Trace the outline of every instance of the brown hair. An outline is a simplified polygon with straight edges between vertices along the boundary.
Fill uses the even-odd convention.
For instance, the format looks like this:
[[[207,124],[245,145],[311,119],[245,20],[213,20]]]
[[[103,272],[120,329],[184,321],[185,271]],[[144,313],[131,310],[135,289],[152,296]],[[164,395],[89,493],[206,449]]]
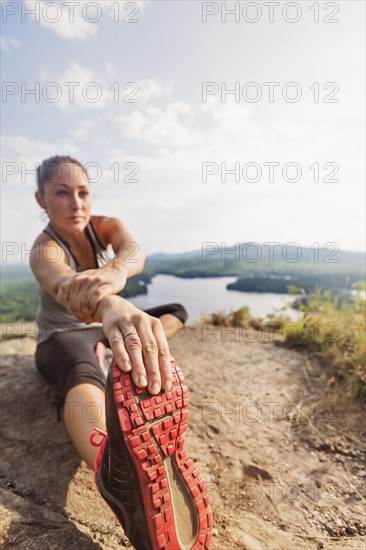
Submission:
[[[46,183],[51,181],[57,177],[59,172],[59,167],[63,164],[75,165],[82,168],[83,174],[86,178],[87,181],[89,181],[89,177],[87,171],[81,163],[75,159],[69,156],[62,156],[56,155],[43,161],[41,165],[37,167],[37,175],[36,180],[38,191],[42,194],[44,194],[44,187]]]

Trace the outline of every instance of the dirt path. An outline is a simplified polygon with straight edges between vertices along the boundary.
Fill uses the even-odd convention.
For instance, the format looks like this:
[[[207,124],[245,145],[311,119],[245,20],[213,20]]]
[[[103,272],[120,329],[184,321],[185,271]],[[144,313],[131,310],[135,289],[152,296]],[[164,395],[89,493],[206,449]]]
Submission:
[[[200,468],[209,485],[215,517],[215,532],[213,550],[308,549],[362,549],[366,546],[364,509],[366,476],[360,416],[350,410],[344,412],[329,399],[317,405],[316,365],[310,363],[303,354],[278,347],[262,338],[257,343],[235,342],[235,335],[228,336],[223,343],[221,331],[203,338],[201,329],[187,328],[171,341],[171,350],[185,375],[190,392],[190,428],[187,434],[187,451]],[[29,338],[24,342],[15,339],[2,343],[2,456],[1,483],[3,495],[1,541],[4,548],[49,549],[109,549],[130,547],[115,519],[94,488],[92,472],[80,461],[66,433],[63,422],[58,422],[54,393],[40,378],[34,368],[34,340]],[[85,411],[92,417],[93,411]]]

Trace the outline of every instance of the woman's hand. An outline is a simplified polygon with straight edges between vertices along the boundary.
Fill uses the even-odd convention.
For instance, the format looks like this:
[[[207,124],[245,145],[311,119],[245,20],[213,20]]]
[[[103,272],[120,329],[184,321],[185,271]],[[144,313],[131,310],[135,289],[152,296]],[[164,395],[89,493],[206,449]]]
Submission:
[[[168,343],[160,320],[145,313],[129,302],[118,296],[108,296],[99,302],[94,318],[95,321],[102,322],[105,335],[108,339],[115,359],[119,368],[125,372],[132,371],[132,378],[136,386],[142,388],[146,387],[151,394],[158,394],[161,388],[169,392],[172,384],[171,358]]]
[[[127,280],[127,269],[121,265],[112,261],[107,265],[97,269],[92,269],[76,273],[60,286],[59,291],[63,293],[64,300],[66,299],[66,306],[79,320],[83,321],[87,324],[93,322],[93,316],[101,299],[119,292],[125,287]]]

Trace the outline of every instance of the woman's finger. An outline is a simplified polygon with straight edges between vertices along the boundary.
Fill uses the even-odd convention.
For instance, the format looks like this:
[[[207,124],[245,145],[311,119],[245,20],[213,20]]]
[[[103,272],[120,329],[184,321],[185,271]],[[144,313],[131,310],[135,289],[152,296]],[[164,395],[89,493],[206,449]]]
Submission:
[[[155,395],[161,391],[161,378],[159,364],[159,350],[158,343],[152,329],[152,324],[147,323],[143,325],[143,330],[140,329],[139,335],[141,340],[142,348],[142,353],[148,381],[148,390],[151,394]]]
[[[147,386],[147,376],[142,353],[142,345],[140,337],[141,329],[138,330],[137,325],[135,322],[120,323],[120,329],[123,336],[125,349],[127,350],[132,366],[132,377],[136,386],[143,388]]]
[[[167,339],[162,325],[159,319],[156,319],[153,323],[152,328],[155,339],[157,344],[158,352],[158,359],[161,378],[161,383],[162,389],[166,391],[170,391],[172,384],[172,375],[171,360],[171,356]]]
[[[68,290],[67,301],[72,305],[74,302],[77,295],[79,294],[80,290],[81,278],[76,275],[75,275],[70,282]]]
[[[109,342],[113,355],[116,361],[117,365],[122,371],[127,372],[131,371],[132,365],[128,353],[124,344],[124,339],[121,331],[117,325],[112,325],[108,327],[104,327],[104,331],[107,338]]]
[[[140,388],[146,388],[153,395],[158,394],[162,388],[168,392],[172,386],[172,378],[171,357],[167,340],[161,322],[157,319],[142,312],[136,313],[136,307],[131,315],[115,316],[117,312],[113,309],[103,308],[103,323],[104,331],[109,341],[118,366],[123,370],[127,370],[125,366],[126,362],[126,352],[132,368],[132,378],[135,385]],[[132,307],[129,304],[128,309]]]
[[[100,277],[96,270],[86,270],[88,271],[80,272],[76,273],[74,277],[71,279],[70,284],[68,295],[68,299],[71,304],[74,304],[79,298],[81,292],[84,293],[88,291],[88,289],[96,283],[102,284],[103,282]]]
[[[66,300],[68,301],[69,299],[71,284],[71,280],[68,280],[68,281],[62,284],[60,288],[64,295]]]
[[[71,283],[71,286],[68,299],[71,306],[77,308],[77,306],[82,300],[85,294],[92,285],[94,281],[88,278],[84,277],[75,277]]]
[[[85,293],[81,288],[81,291],[74,303],[74,307],[79,309],[81,313],[82,318],[88,323],[93,322],[93,315],[96,309],[97,305],[102,298],[110,294],[110,288],[108,284],[102,284],[101,286],[99,282],[93,282],[89,287]],[[95,306],[90,305],[95,302]]]
[[[88,299],[89,299],[88,304],[88,311],[92,317],[93,316],[97,308],[99,301],[103,298],[111,294],[112,294],[112,288],[109,282],[102,285],[96,284],[90,289]]]
[[[96,310],[90,311],[90,301],[97,289],[102,286],[99,281],[91,280],[89,278],[85,279],[80,278],[75,281],[70,296],[70,306],[74,314],[85,321],[87,323],[93,322],[92,313]],[[107,290],[100,296],[99,300],[109,292]]]

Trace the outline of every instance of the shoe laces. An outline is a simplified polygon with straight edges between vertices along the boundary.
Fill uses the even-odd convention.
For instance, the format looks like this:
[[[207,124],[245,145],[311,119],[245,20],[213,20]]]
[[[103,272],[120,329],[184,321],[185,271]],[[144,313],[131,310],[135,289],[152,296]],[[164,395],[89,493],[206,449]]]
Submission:
[[[108,435],[105,431],[101,429],[96,427],[93,431],[90,436],[90,441],[91,445],[95,447],[99,447],[104,444],[106,439]],[[96,437],[101,437],[101,439],[97,440],[94,438],[98,438]]]

